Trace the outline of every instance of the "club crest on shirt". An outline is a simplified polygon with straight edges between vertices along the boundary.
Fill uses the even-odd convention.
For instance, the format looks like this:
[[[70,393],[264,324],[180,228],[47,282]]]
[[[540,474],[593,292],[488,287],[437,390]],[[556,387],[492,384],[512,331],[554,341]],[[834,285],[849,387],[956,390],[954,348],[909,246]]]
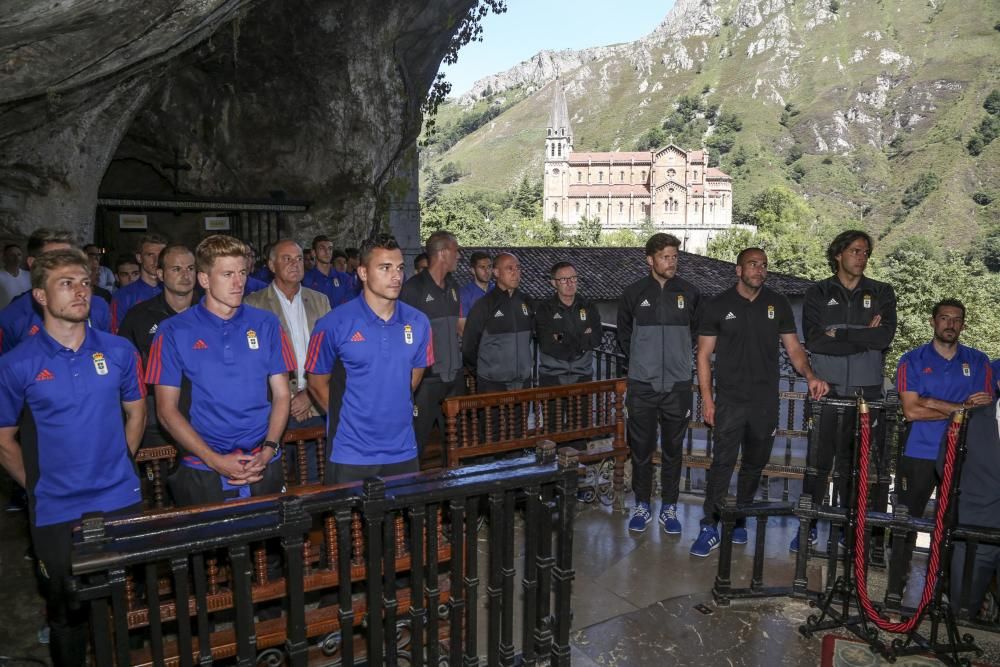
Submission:
[[[108,375],[108,367],[103,353],[97,352],[92,355],[95,369],[98,375]]]
[[[581,321],[586,321],[587,318],[585,309],[581,308],[579,312]]]
[[[870,309],[872,304],[872,295],[866,292],[863,296],[863,307],[866,309]]]
[[[406,344],[411,345],[413,344],[413,330],[411,325],[404,325],[404,339]]]
[[[454,288],[451,288],[450,292],[453,301],[458,301],[458,299],[456,291]]]
[[[775,316],[775,309],[773,305],[768,305],[767,310],[767,315],[768,319],[773,320]]]
[[[527,305],[522,303],[521,305],[523,314],[525,316],[529,316],[529,313]]]
[[[678,295],[677,298],[677,308],[680,309],[684,309],[685,305],[684,296],[682,295]]]
[[[971,377],[971,369],[969,364],[967,363],[963,363],[962,366],[962,371],[964,376],[967,377]]]
[[[339,288],[340,286],[340,284],[339,279],[335,278],[333,278],[333,286]]]
[[[259,350],[259,341],[257,335],[255,331],[250,328],[247,332],[248,347],[252,350]]]

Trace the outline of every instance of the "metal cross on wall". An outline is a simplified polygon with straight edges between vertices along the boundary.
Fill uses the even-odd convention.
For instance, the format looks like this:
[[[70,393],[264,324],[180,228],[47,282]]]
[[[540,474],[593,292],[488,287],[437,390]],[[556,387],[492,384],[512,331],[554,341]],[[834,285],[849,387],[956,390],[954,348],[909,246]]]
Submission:
[[[173,163],[161,163],[161,169],[170,170],[174,172],[173,183],[173,188],[174,194],[179,194],[179,173],[182,171],[189,171],[193,168],[191,165],[185,162],[181,162],[179,151],[176,147],[173,152],[174,154],[174,159]]]

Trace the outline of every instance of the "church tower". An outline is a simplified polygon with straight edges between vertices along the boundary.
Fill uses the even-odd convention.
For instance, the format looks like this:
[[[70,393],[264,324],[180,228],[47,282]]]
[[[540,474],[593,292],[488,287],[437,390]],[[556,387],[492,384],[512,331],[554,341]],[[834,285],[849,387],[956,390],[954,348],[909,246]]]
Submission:
[[[546,131],[545,150],[545,173],[543,183],[543,219],[548,220],[555,218],[565,224],[569,177],[568,162],[573,146],[572,133],[570,125],[567,104],[560,80],[557,78],[554,84],[553,104]]]

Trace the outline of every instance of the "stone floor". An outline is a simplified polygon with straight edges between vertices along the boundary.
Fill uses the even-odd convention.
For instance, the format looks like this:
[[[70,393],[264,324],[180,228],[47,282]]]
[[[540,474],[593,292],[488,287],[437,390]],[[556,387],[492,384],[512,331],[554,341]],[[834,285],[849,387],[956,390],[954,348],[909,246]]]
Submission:
[[[813,611],[803,602],[786,598],[736,603],[729,607],[716,606],[710,593],[718,561],[718,552],[703,560],[688,554],[701,515],[700,498],[683,495],[679,513],[685,527],[682,536],[667,536],[653,523],[644,534],[632,535],[625,528],[627,517],[597,503],[581,507],[576,521],[572,648],[574,666],[728,665],[732,667],[755,665],[819,666],[821,637],[803,638],[797,629]],[[43,621],[40,600],[36,597],[31,562],[24,558],[27,547],[25,513],[0,513],[0,579],[3,583],[3,603],[0,607],[0,666],[47,664],[47,648],[38,644],[36,634]],[[768,531],[766,582],[785,586],[792,578],[795,557],[786,550],[797,524],[790,520],[772,519]],[[735,548],[734,586],[746,585],[752,561],[754,533],[748,545]],[[1000,647],[992,635],[979,635],[980,644],[989,652],[975,664],[1000,664]],[[914,597],[920,593],[922,559],[916,557],[909,591]],[[815,561],[810,568],[810,579],[817,588],[823,574],[821,562]],[[10,482],[1,480],[0,503],[6,504]],[[880,599],[878,575],[873,573],[872,598]],[[862,662],[841,664],[883,664],[867,655]],[[931,662],[899,662],[895,664],[938,664]]]

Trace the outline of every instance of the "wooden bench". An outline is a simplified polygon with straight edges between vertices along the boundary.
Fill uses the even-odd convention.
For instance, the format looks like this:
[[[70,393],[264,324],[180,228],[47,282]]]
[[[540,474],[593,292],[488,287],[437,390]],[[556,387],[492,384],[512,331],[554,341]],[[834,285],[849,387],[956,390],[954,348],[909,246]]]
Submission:
[[[533,448],[541,441],[548,440],[562,444],[606,438],[610,438],[610,445],[578,451],[578,460],[585,465],[613,460],[612,488],[616,505],[623,507],[624,464],[628,454],[625,438],[624,398],[627,381],[621,378],[575,384],[478,394],[448,398],[443,403],[446,425],[445,443],[447,468],[455,468],[472,459]]]

